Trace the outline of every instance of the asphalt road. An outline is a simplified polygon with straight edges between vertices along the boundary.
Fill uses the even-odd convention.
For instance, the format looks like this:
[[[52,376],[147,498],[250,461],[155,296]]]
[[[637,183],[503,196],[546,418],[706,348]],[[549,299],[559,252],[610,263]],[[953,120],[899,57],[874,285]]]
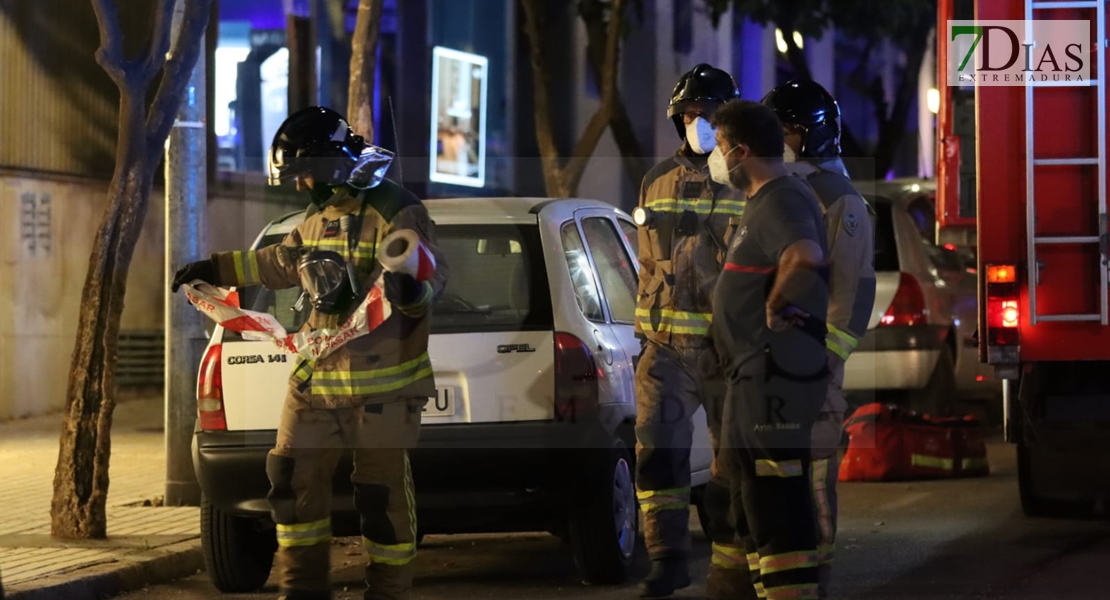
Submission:
[[[1107,574],[1110,569],[1110,523],[1095,521],[1030,520],[1020,513],[1013,446],[995,442],[988,450],[993,472],[989,477],[968,480],[878,484],[841,483],[841,526],[833,598],[859,600],[1072,600],[1110,597]],[[623,586],[584,586],[576,581],[568,552],[558,539],[547,535],[517,535],[509,536],[428,536],[418,560],[418,576],[412,600],[524,599],[575,598],[607,600],[636,599],[635,581]],[[361,598],[361,551],[355,538],[335,540],[333,559],[336,600]],[[219,596],[202,573],[188,579],[130,594],[127,600],[208,600]],[[696,558],[692,570],[698,584],[673,596],[677,599],[700,599],[710,548],[692,518]],[[228,600],[273,599],[276,590],[271,586],[262,594],[222,596]]]

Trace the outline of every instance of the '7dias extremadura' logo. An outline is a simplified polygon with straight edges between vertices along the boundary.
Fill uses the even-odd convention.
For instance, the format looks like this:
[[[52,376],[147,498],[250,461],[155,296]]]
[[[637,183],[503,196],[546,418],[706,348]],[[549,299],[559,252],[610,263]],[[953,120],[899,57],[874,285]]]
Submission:
[[[1017,86],[1090,85],[1091,71],[1092,28],[1090,20],[979,20],[955,20],[947,22],[947,85],[952,86]]]

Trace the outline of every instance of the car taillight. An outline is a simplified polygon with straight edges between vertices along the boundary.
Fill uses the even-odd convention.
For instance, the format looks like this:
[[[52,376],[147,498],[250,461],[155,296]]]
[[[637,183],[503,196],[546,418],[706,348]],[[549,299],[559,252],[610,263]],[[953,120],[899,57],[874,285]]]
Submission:
[[[222,346],[218,344],[209,347],[200,365],[198,381],[197,404],[199,420],[201,429],[207,431],[227,429],[226,418],[223,402],[222,387]]]
[[[987,336],[988,347],[1009,347],[1018,346],[1020,326],[1019,292],[1016,265],[987,265],[986,295],[987,299],[986,310],[988,335]]]
[[[927,312],[924,294],[920,284],[914,276],[903,271],[900,275],[899,284],[893,300],[885,313],[880,320],[880,325],[887,326],[914,326],[927,324]]]
[[[558,332],[555,335],[555,383],[554,404],[555,420],[562,422],[573,422],[595,412],[599,405],[598,368],[591,352],[587,345],[573,334]]]

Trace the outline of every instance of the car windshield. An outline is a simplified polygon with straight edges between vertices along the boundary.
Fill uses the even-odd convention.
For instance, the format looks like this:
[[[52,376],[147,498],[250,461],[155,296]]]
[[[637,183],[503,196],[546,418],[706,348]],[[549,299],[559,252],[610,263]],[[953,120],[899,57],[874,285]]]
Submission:
[[[548,330],[553,329],[553,316],[539,229],[534,225],[441,225],[435,227],[437,243],[448,263],[450,275],[444,291],[433,307],[432,334]],[[309,310],[296,311],[295,306],[302,290],[298,287],[273,291],[256,286],[240,290],[243,307],[274,315],[288,332],[300,329]],[[284,235],[264,236],[260,246],[280,243]]]

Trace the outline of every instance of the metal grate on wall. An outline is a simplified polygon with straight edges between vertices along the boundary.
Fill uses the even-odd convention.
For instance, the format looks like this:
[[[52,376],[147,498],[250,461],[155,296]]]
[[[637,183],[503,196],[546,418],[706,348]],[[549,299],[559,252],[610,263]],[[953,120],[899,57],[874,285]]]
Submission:
[[[118,338],[118,358],[115,376],[117,386],[129,388],[162,386],[164,381],[164,330],[134,330],[122,331]]]

